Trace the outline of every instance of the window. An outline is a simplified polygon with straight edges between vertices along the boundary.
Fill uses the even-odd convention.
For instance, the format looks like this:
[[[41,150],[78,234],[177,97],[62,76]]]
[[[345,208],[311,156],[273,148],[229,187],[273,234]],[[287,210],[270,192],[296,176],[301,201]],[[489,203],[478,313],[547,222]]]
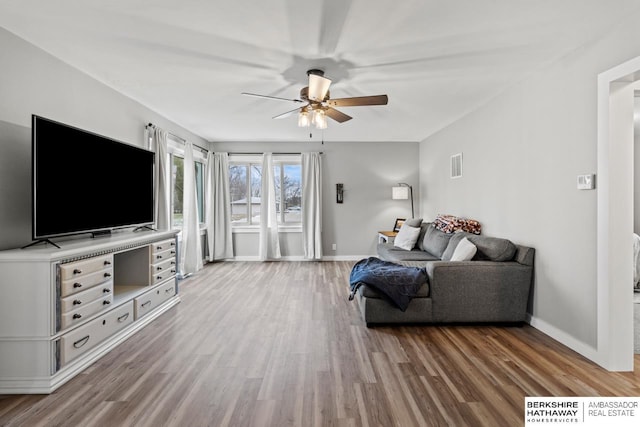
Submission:
[[[278,217],[280,223],[301,223],[301,164],[277,163],[274,166],[274,170],[276,193],[276,206]]]
[[[259,224],[260,220],[261,178],[261,164],[251,163],[230,163],[230,192],[232,225],[246,225]]]
[[[260,223],[260,213],[262,177],[262,163],[261,156],[232,156],[230,160],[229,174],[230,180],[231,209],[232,225],[236,226],[251,225],[256,225]],[[274,157],[274,171],[276,198],[276,209],[279,223],[283,225],[300,225],[301,221],[301,165],[299,156]]]
[[[181,229],[183,225],[184,173],[184,146],[182,143],[169,139],[169,149],[171,169],[171,196],[172,216],[171,223],[174,228]],[[205,158],[203,153],[196,149],[194,152],[197,203],[200,222],[204,222],[204,172]]]

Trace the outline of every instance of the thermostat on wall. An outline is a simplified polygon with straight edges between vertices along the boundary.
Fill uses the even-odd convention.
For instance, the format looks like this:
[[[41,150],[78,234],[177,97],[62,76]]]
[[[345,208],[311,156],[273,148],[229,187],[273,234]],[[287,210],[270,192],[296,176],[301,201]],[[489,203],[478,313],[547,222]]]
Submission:
[[[595,174],[587,174],[583,175],[578,175],[577,178],[577,189],[580,190],[586,190],[595,189]]]

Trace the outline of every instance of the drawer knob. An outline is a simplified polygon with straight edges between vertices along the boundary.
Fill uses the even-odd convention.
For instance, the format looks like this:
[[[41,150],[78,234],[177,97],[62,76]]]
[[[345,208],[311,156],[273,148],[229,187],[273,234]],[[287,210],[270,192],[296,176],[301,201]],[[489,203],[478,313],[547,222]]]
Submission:
[[[82,286],[82,284],[77,282],[73,284],[73,287],[76,288],[81,288]]]
[[[82,303],[81,300],[74,300],[73,303],[73,305],[80,305]]]
[[[73,319],[79,319],[83,316],[79,314],[78,314],[74,314],[73,317]]]
[[[74,348],[80,348],[87,343],[90,337],[89,335],[88,335],[73,343]]]
[[[171,242],[171,246],[175,246],[175,242]]]
[[[107,260],[105,260],[104,263],[104,265],[111,265],[111,261]]]
[[[162,256],[161,255],[157,255],[156,258],[158,259],[162,259]]]
[[[104,277],[111,277],[111,274],[107,272],[105,274],[104,272]]]
[[[82,272],[82,270],[78,269],[74,269],[73,272],[73,274],[81,274]]]
[[[111,302],[112,301],[106,300],[104,302],[103,300],[103,305],[109,305]]]
[[[103,291],[103,293],[109,293],[112,291],[108,288],[104,288]]]
[[[172,262],[169,264],[174,265],[177,263],[175,261],[170,261]]]
[[[176,273],[176,270],[175,269],[171,269],[171,273]]]
[[[174,251],[169,252],[173,255],[177,252]]]
[[[155,269],[158,271],[162,270],[162,267],[159,266]]]
[[[157,281],[158,280],[162,279],[162,276],[158,275],[160,276],[156,276]]]
[[[149,305],[151,304],[151,300],[150,300],[146,302],[141,304],[141,307],[145,308]]]
[[[117,321],[121,323],[122,322],[126,320],[129,316],[129,313],[128,312],[123,315],[117,318]]]
[[[161,250],[164,248],[161,246],[157,246],[156,248],[157,250]]]

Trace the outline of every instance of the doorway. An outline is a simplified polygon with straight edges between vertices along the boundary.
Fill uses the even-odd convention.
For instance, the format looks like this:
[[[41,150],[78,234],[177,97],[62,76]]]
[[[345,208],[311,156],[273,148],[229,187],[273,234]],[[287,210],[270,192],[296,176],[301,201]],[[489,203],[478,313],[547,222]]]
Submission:
[[[633,147],[633,116],[636,81],[640,80],[640,56],[598,75],[598,111],[597,176],[598,184],[597,207],[597,325],[596,362],[608,370],[617,371],[632,371],[634,358],[633,295],[633,253],[633,178],[634,174]]]

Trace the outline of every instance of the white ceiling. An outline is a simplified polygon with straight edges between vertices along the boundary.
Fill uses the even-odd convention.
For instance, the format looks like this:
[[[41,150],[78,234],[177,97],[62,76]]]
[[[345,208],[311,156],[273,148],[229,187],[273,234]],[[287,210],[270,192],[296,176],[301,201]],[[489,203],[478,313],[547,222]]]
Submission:
[[[640,4],[639,0],[315,0],[0,0],[0,26],[10,31],[210,141],[309,141],[309,129],[298,128],[295,117],[275,120],[271,117],[295,108],[295,103],[242,96],[241,91],[295,99],[307,82],[306,69],[321,68],[332,81],[331,98],[387,94],[390,102],[385,106],[341,107],[353,120],[340,124],[330,120],[324,135],[314,130],[314,139],[323,136],[325,141],[420,141],[483,104],[530,71],[559,58],[602,36]]]

